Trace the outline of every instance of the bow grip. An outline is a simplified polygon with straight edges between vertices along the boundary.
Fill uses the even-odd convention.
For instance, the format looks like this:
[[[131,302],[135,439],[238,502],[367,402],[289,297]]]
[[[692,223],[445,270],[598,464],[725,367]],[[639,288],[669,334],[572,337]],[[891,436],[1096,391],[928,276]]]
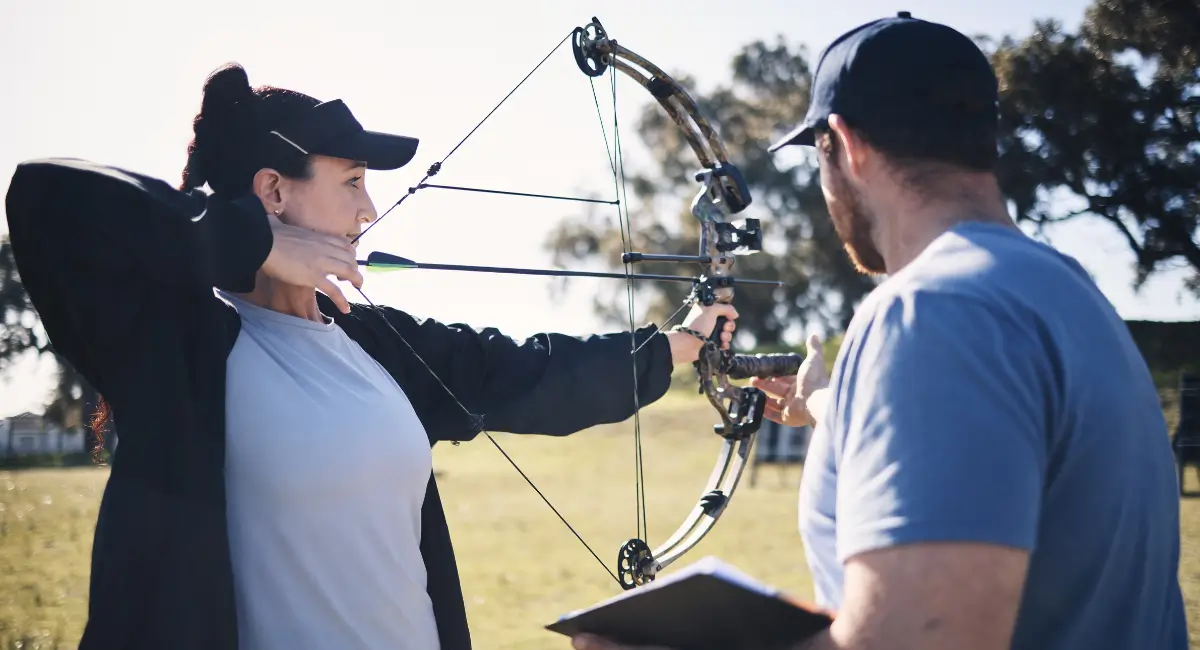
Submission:
[[[720,336],[724,329],[728,319],[723,316],[718,316],[716,322],[713,332],[710,335],[708,340],[717,346],[718,349],[721,349],[721,341]]]

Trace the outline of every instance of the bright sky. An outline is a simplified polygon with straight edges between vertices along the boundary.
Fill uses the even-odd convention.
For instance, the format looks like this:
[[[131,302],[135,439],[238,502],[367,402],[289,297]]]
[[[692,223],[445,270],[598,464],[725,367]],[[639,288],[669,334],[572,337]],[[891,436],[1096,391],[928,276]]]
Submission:
[[[1086,0],[1012,0],[970,3],[953,0],[818,2],[811,0],[608,0],[599,3],[541,0],[402,3],[393,1],[360,0],[340,10],[330,1],[211,0],[202,6],[153,0],[0,2],[0,77],[6,89],[0,108],[0,189],[6,191],[15,164],[30,157],[71,156],[122,166],[177,183],[205,75],[230,59],[246,65],[252,83],[289,87],[323,99],[343,98],[367,128],[418,136],[422,142],[415,161],[403,170],[371,176],[368,186],[382,212],[435,161],[441,159],[569,30],[598,16],[612,37],[669,71],[694,76],[705,89],[728,78],[730,57],[745,43],[782,34],[790,41],[807,44],[813,56],[838,34],[858,24],[903,9],[972,34],[1026,34],[1035,18],[1057,18],[1073,29],[1082,16]],[[610,198],[612,185],[591,92],[571,55],[568,42],[447,163],[437,178],[442,183],[561,194],[594,193]],[[362,240],[360,253],[382,250],[429,262],[549,267],[541,242],[562,217],[578,213],[576,204],[429,190],[415,195]],[[364,290],[373,300],[444,321],[496,326],[516,337],[543,330],[582,334],[597,330],[590,298],[610,280],[580,280],[567,298],[550,298],[548,281],[539,278],[422,271],[369,277]],[[1181,273],[1164,274],[1135,295],[1129,287],[1133,257],[1107,224],[1079,220],[1052,232],[1051,242],[1086,265],[1125,319],[1187,320],[1200,318],[1200,301],[1179,298]],[[28,361],[0,381],[0,417],[42,408],[53,364]],[[636,165],[634,119],[650,96],[621,77],[617,90],[627,166]]]

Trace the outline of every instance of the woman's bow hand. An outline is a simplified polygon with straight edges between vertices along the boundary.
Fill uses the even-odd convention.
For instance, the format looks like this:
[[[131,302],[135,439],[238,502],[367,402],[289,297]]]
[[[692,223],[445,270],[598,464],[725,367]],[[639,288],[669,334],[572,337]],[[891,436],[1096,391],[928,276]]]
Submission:
[[[722,348],[728,348],[735,329],[735,320],[739,315],[732,305],[719,303],[708,306],[695,304],[682,325],[682,329],[671,330],[666,335],[670,343],[672,358],[675,365],[690,363],[697,360],[705,340],[712,335],[719,317],[724,317],[726,321],[720,336]]]

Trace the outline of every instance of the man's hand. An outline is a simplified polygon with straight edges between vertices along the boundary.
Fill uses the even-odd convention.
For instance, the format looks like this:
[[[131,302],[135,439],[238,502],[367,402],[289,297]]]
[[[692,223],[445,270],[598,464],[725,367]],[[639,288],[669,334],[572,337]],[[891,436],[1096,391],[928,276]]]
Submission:
[[[722,348],[728,348],[735,328],[734,321],[739,315],[732,305],[717,303],[709,306],[694,305],[691,311],[682,324],[683,327],[695,331],[695,335],[682,331],[672,331],[665,334],[670,344],[673,363],[679,365],[696,361],[705,342],[700,335],[706,338],[710,337],[715,329],[718,317],[726,317],[726,322],[720,338]]]
[[[669,650],[671,649],[658,646],[631,646],[618,644],[596,636],[586,634],[572,637],[572,647],[576,650]]]
[[[771,398],[767,403],[764,415],[769,419],[782,425],[795,427],[815,425],[816,415],[821,412],[813,396],[817,391],[822,391],[829,385],[829,379],[819,337],[812,333],[807,344],[807,355],[795,376],[751,379],[751,386],[761,389]],[[822,407],[824,401],[820,400]]]

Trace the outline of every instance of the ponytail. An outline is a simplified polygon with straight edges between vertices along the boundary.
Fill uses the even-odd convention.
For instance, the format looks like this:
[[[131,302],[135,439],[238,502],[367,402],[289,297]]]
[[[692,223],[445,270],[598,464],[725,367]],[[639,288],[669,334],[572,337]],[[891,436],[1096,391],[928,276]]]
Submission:
[[[252,191],[253,178],[260,169],[272,168],[288,178],[306,179],[312,177],[308,158],[268,136],[271,129],[319,103],[316,99],[294,91],[269,86],[251,87],[245,69],[237,63],[229,63],[212,72],[205,81],[200,111],[193,119],[193,138],[187,149],[187,160],[182,173],[180,189],[190,190],[207,184],[214,193],[235,198]]]

